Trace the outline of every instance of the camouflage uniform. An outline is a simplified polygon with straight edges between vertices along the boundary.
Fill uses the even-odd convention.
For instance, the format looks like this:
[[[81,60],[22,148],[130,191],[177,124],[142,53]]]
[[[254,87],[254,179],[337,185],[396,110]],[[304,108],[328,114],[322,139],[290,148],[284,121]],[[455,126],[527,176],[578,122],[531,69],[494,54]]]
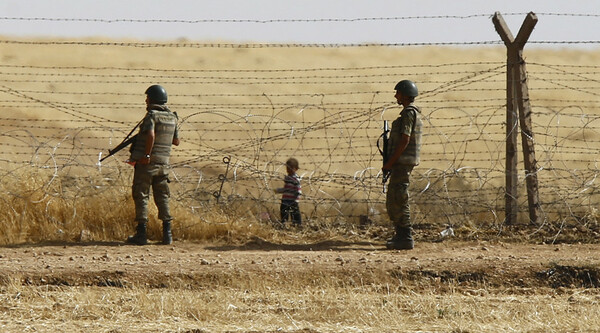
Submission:
[[[422,123],[419,109],[411,103],[411,104],[403,109],[399,116],[392,124],[388,149],[388,156],[392,156],[396,149],[396,145],[400,141],[403,134],[411,137],[408,145],[393,166],[389,185],[386,197],[386,208],[390,219],[396,228],[408,228],[411,226],[408,188],[410,181],[410,175],[414,167],[419,164],[420,160],[421,133]]]
[[[155,130],[155,139],[150,158],[150,163],[146,165],[136,164],[135,169],[132,190],[132,195],[135,203],[136,221],[140,223],[146,223],[148,214],[148,204],[150,187],[152,187],[154,200],[159,212],[157,217],[165,223],[170,223],[172,219],[169,207],[170,190],[168,185],[169,181],[168,177],[170,172],[169,159],[173,140],[178,138],[177,121],[178,121],[176,113],[172,112],[164,105],[151,104],[147,107],[148,112],[142,122],[138,136],[132,147],[130,160],[136,161],[145,156],[145,146],[148,130]]]

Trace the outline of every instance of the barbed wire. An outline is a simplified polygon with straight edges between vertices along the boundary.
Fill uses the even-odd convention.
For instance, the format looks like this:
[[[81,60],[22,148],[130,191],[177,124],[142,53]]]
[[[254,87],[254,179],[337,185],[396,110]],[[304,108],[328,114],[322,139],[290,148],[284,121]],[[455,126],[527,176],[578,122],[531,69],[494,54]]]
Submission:
[[[13,64],[0,64],[0,67],[27,69],[75,70],[84,70],[88,71],[92,70],[103,71],[107,70],[112,71],[116,70],[121,71],[140,71],[171,72],[198,73],[210,72],[227,73],[231,72],[236,73],[244,72],[263,73],[300,72],[307,72],[342,71],[368,70],[387,69],[431,68],[437,68],[481,65],[501,65],[505,62],[479,61],[477,62],[463,62],[436,64],[391,65],[351,67],[324,67],[302,68],[259,69],[253,68],[229,69],[230,68],[218,69],[191,69],[183,68],[179,69],[169,68],[139,68],[106,66],[101,67],[87,66],[48,66]],[[594,65],[589,68],[594,68]]]
[[[120,47],[145,48],[214,48],[237,49],[287,48],[359,48],[382,47],[410,47],[433,46],[472,46],[495,45],[503,45],[502,40],[474,41],[423,42],[367,43],[223,43],[179,42],[175,43],[171,42],[164,43],[156,42],[105,42],[83,41],[46,41],[12,40],[0,39],[0,44],[54,46],[92,46],[103,47],[107,46]],[[600,40],[581,40],[577,41],[561,40],[547,40],[543,41],[529,40],[528,44],[553,45],[577,45],[600,44]]]
[[[429,19],[437,20],[442,19],[457,19],[461,20],[484,17],[489,19],[495,14],[485,13],[461,15],[430,15],[408,16],[376,17],[336,18],[319,18],[301,19],[297,18],[281,19],[198,19],[194,20],[174,19],[141,19],[119,18],[114,19],[94,18],[71,18],[29,17],[0,17],[0,21],[37,21],[60,22],[80,22],[103,23],[166,23],[171,24],[175,23],[188,24],[221,23],[256,23],[260,24],[277,23],[342,23],[353,22],[376,21],[428,20]],[[600,17],[600,14],[584,13],[559,13],[544,12],[535,14],[539,16],[578,17]],[[530,13],[514,13],[503,13],[502,16],[522,16]]]
[[[91,46],[104,47],[108,46],[121,47],[144,48],[211,48],[244,49],[279,48],[359,48],[382,47],[398,47],[421,46],[467,46],[490,45],[500,45],[504,43],[499,40],[490,41],[442,42],[415,42],[393,43],[216,43],[172,42],[105,42],[83,41],[51,41],[41,40],[37,41],[23,40],[12,40],[0,39],[0,44],[19,45],[61,46]],[[538,43],[545,44],[561,44],[566,43],[575,44],[579,43],[584,44],[590,44],[597,43],[600,41],[585,41],[579,42],[575,41],[563,42],[557,42],[547,41]]]
[[[23,63],[0,64],[5,71],[0,80],[0,106],[7,111],[0,118],[0,176],[12,177],[14,168],[46,171],[62,181],[60,194],[68,199],[109,190],[128,191],[131,172],[122,161],[128,156],[124,151],[100,164],[99,158],[117,144],[144,112],[144,106],[129,97],[140,98],[139,86],[160,81],[174,85],[170,107],[180,113],[181,146],[174,148],[172,156],[173,177],[171,187],[175,204],[194,210],[216,204],[213,194],[222,185],[223,157],[231,157],[231,173],[224,181],[222,202],[232,207],[246,205],[249,214],[276,216],[280,198],[273,194],[272,188],[281,186],[287,157],[294,156],[300,160],[303,190],[302,209],[308,220],[335,219],[351,223],[361,215],[385,222],[385,199],[381,184],[381,160],[375,144],[384,120],[393,120],[401,108],[394,103],[391,91],[379,91],[376,87],[393,85],[395,77],[408,73],[417,73],[423,77],[418,104],[423,111],[424,130],[421,165],[414,170],[411,197],[417,224],[499,226],[503,224],[506,132],[506,85],[503,78],[507,65],[503,62],[453,62],[441,64],[413,64],[398,66],[374,66],[254,69],[250,68],[178,68],[28,65]],[[596,180],[600,171],[596,148],[600,140],[600,119],[596,97],[600,87],[598,66],[534,62],[528,65],[535,138],[542,205],[547,219],[556,221],[568,217],[587,225],[596,218],[591,207],[600,201]],[[285,85],[306,84],[312,92],[288,92],[281,89]],[[527,198],[519,198],[519,214],[527,215]],[[204,92],[205,85],[214,82],[224,85]],[[571,93],[566,99],[555,94],[565,89]],[[525,176],[519,175],[519,187],[524,192]],[[46,186],[47,195],[59,195],[51,186]]]

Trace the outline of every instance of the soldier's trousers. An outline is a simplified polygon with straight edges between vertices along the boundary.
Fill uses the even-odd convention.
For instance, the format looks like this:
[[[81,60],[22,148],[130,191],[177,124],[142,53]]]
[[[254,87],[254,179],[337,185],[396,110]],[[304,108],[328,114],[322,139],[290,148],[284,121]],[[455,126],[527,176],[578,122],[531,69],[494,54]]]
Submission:
[[[411,165],[395,165],[392,171],[386,197],[386,207],[388,215],[392,223],[396,227],[411,227],[409,200],[409,194],[408,189],[410,181],[410,175],[414,167]]]
[[[147,221],[148,217],[148,205],[150,188],[152,188],[154,201],[158,210],[158,218],[163,221],[172,221],[170,213],[169,204],[170,193],[168,184],[169,182],[168,176],[170,171],[170,165],[152,164],[146,165],[136,164],[135,167],[132,190],[132,194],[135,205],[136,221],[141,222]]]

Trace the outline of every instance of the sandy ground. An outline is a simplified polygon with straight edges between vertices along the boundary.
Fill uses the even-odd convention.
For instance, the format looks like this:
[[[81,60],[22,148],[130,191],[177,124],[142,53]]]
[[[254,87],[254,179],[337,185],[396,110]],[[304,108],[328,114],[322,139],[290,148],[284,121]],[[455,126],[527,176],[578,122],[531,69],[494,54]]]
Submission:
[[[574,288],[599,287],[600,245],[578,244],[543,245],[478,242],[461,242],[417,243],[415,249],[410,251],[386,251],[381,243],[330,241],[313,244],[271,244],[258,238],[244,245],[214,245],[180,242],[168,246],[160,245],[135,246],[118,243],[82,243],[39,245],[20,245],[0,248],[0,277],[19,280],[25,285],[98,286],[113,286],[144,285],[151,287],[176,286],[180,284],[202,285],[207,280],[225,282],[234,275],[279,280],[282,273],[290,278],[319,274],[352,278],[358,276],[374,280],[384,276],[421,283],[426,281],[429,286],[433,283],[475,287],[485,284],[486,288]]]

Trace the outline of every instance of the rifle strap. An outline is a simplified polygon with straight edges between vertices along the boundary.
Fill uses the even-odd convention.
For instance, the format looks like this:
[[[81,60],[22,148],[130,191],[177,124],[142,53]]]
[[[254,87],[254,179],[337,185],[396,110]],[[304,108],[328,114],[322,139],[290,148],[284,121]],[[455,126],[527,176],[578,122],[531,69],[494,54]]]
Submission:
[[[136,125],[127,135],[124,139],[123,142],[125,142],[131,135],[140,125],[142,123],[143,119],[139,121]]]

